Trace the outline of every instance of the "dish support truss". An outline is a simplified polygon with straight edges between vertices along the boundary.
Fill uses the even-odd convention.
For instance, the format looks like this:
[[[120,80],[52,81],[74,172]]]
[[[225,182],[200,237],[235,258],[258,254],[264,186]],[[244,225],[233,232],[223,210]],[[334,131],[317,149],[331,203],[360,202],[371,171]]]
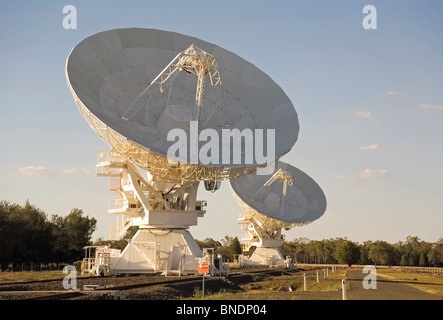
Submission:
[[[158,182],[149,178],[145,178],[135,165],[124,159],[117,153],[107,150],[100,150],[96,175],[109,178],[109,188],[117,194],[117,198],[110,201],[109,213],[117,216],[117,226],[111,229],[111,239],[120,239],[131,226],[138,226],[139,230],[111,267],[111,273],[153,273],[162,272],[166,274],[173,273],[183,274],[197,272],[198,259],[203,253],[187,229],[191,226],[197,225],[197,219],[205,215],[206,201],[197,201],[196,199],[199,182],[182,182],[182,184]]]
[[[248,265],[256,265],[274,267],[292,267],[292,261],[288,258],[284,258],[278,248],[283,244],[284,240],[282,233],[282,229],[288,230],[294,227],[304,225],[309,223],[295,223],[282,221],[272,218],[260,213],[246,204],[235,192],[232,192],[243,210],[239,215],[238,221],[245,235],[241,240],[244,241],[243,251],[247,251],[252,247],[256,247],[255,251],[245,263]],[[293,184],[292,179],[288,173],[280,169],[263,185],[261,189],[266,188],[274,182],[280,182],[282,185],[282,194],[281,205],[284,205],[284,198],[288,186]]]
[[[197,77],[195,104],[193,120],[200,121],[200,112],[204,97],[205,76],[209,76],[211,86],[216,90],[216,100],[221,101],[222,107],[226,114],[226,119],[223,120],[224,124],[230,125],[231,122],[223,92],[222,82],[217,61],[212,55],[192,45],[177,55],[151,83],[132,101],[122,115],[122,119],[131,119],[141,107],[134,108],[135,103],[144,96],[146,97],[146,108],[148,109],[150,94],[158,90],[162,93],[169,80],[172,84],[172,81],[182,70]],[[214,113],[218,105],[216,107],[206,120],[203,126],[205,126]]]
[[[249,265],[253,265],[281,267],[285,266],[285,261],[278,248],[283,244],[283,237],[281,232],[282,228],[282,222],[265,216],[250,208],[242,212],[241,212],[238,219],[238,223],[240,224],[245,235],[241,240],[245,242],[243,248],[244,251],[248,251],[252,246],[256,247],[254,252],[245,264]]]

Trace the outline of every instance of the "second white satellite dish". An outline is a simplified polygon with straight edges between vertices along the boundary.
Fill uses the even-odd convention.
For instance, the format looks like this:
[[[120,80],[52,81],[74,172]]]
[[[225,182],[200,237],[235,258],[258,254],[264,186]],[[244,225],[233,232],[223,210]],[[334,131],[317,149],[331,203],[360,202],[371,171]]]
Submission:
[[[231,186],[236,195],[247,205],[258,212],[276,220],[297,224],[305,224],[314,221],[323,215],[326,209],[326,199],[322,190],[316,182],[306,174],[300,170],[292,166],[281,161],[276,161],[273,174],[266,175],[258,175],[254,174],[232,179],[230,181]]]

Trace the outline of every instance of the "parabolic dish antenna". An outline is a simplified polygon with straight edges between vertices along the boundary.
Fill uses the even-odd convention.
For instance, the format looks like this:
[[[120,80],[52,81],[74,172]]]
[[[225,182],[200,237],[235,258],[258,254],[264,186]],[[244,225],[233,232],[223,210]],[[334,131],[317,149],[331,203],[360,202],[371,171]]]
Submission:
[[[285,265],[289,267],[293,264],[289,258],[285,260],[278,249],[283,243],[282,228],[287,230],[293,227],[305,225],[317,219],[324,214],[326,207],[326,199],[323,192],[316,182],[302,171],[281,161],[276,161],[273,173],[266,175],[248,175],[230,180],[231,187],[237,200],[243,209],[238,220],[246,234],[242,239],[245,243],[244,250],[248,250],[255,246],[255,251],[245,263],[251,265],[261,265],[274,266]]]
[[[83,116],[100,137],[104,140],[118,153],[162,181],[193,181],[229,179],[251,173],[264,163],[254,155],[252,160],[246,157],[247,150],[243,149],[240,161],[233,161],[233,142],[226,150],[220,142],[218,156],[214,156],[213,161],[192,158],[193,135],[190,121],[198,121],[199,133],[203,129],[213,129],[221,138],[223,129],[253,130],[262,128],[265,142],[270,128],[275,132],[275,159],[279,158],[290,150],[297,140],[299,127],[297,114],[290,100],[280,87],[267,75],[252,64],[233,53],[203,40],[173,32],[149,29],[130,28],[105,31],[86,38],[71,51],[66,63],[66,77],[75,101]],[[174,153],[178,162],[168,160],[168,151],[177,140],[168,141],[168,133],[173,129],[183,129],[189,139],[186,155]],[[198,150],[208,142],[199,136]],[[229,160],[222,157],[229,151]]]
[[[278,160],[275,164],[274,172],[268,175],[249,175],[229,180],[235,194],[248,206],[260,213],[270,218],[296,225],[303,225],[311,222],[321,217],[324,213],[326,209],[326,199],[322,190],[316,182],[305,173],[295,167]]]

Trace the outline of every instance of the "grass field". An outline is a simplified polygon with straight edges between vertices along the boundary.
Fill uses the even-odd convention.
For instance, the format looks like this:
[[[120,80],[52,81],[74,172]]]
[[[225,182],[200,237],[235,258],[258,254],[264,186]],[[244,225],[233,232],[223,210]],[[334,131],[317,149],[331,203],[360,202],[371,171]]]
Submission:
[[[381,269],[377,270],[377,275],[378,275],[392,281],[400,282],[427,293],[438,295],[443,297],[443,277],[438,277],[434,275],[430,274],[415,272],[401,272],[397,269]]]
[[[333,273],[329,271],[328,276],[320,278],[318,283],[317,280],[316,271],[307,271],[307,292],[304,291],[304,272],[295,273],[291,275],[284,274],[275,276],[257,276],[255,281],[249,283],[238,285],[238,290],[225,291],[213,293],[206,293],[205,299],[224,300],[278,300],[283,299],[285,300],[302,299],[310,297],[314,299],[319,298],[323,293],[327,294],[328,298],[334,299],[335,296],[339,297],[341,290],[341,279],[344,279],[346,271],[343,269],[339,269]],[[201,293],[197,292],[194,298],[201,298]],[[333,295],[328,294],[333,293]]]
[[[62,279],[67,276],[60,269],[55,271],[32,271],[10,272],[0,272],[0,283],[20,282],[29,281],[41,280],[50,279],[55,279],[59,278]]]

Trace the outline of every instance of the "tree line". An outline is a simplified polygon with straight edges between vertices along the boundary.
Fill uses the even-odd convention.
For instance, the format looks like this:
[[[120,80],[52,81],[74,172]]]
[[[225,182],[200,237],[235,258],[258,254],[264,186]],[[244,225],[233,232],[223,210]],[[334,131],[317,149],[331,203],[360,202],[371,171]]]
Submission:
[[[329,264],[344,264],[351,265],[355,264],[366,265],[385,265],[390,266],[394,265],[405,266],[436,267],[443,267],[443,238],[441,238],[435,243],[423,241],[416,236],[407,236],[406,241],[402,241],[392,244],[382,240],[372,241],[366,241],[361,244],[356,242],[351,241],[346,238],[341,238],[317,240],[312,240],[305,238],[299,238],[292,241],[286,241],[278,248],[284,257],[290,256],[295,263]],[[231,261],[234,261],[234,254],[240,254],[251,256],[256,247],[251,247],[248,252],[242,251],[240,244],[237,238],[226,236],[221,241],[217,241],[210,238],[197,242],[201,248],[214,248],[216,254],[220,254]]]
[[[279,248],[284,256],[290,256],[298,263],[336,264],[334,263],[353,265],[351,264],[372,265],[389,265],[431,267],[443,267],[443,237],[434,243],[427,242],[422,240],[416,236],[407,236],[406,240],[392,244],[381,240],[359,243],[351,241],[346,238],[341,238],[318,240],[310,240],[306,238],[300,238],[286,242]]]
[[[11,263],[16,264],[25,263],[44,264],[52,262],[59,263],[70,263],[82,259],[84,255],[83,247],[90,244],[92,235],[96,228],[96,219],[84,215],[82,210],[75,208],[66,216],[53,215],[50,217],[43,211],[32,205],[27,200],[24,206],[3,200],[0,203],[0,268],[5,268]]]
[[[0,201],[0,268],[11,263],[39,263],[60,262],[71,263],[81,260],[84,256],[83,246],[110,244],[112,248],[123,250],[136,231],[137,227],[131,227],[120,241],[104,240],[100,238],[92,242],[91,238],[97,223],[96,219],[85,216],[81,209],[72,209],[68,215],[64,216],[53,215],[49,218],[46,213],[27,202],[23,206],[5,201]],[[381,240],[359,243],[351,241],[346,238],[315,240],[300,238],[289,241],[285,241],[279,249],[284,257],[289,256],[297,263],[335,264],[390,265],[433,267],[443,267],[443,237],[434,243],[424,241],[415,236],[408,236],[406,240],[391,244]],[[210,238],[196,241],[200,248],[214,248],[215,254],[220,255],[226,260],[234,261],[236,254],[252,255],[254,248],[244,253],[237,237],[226,236],[219,241]]]

